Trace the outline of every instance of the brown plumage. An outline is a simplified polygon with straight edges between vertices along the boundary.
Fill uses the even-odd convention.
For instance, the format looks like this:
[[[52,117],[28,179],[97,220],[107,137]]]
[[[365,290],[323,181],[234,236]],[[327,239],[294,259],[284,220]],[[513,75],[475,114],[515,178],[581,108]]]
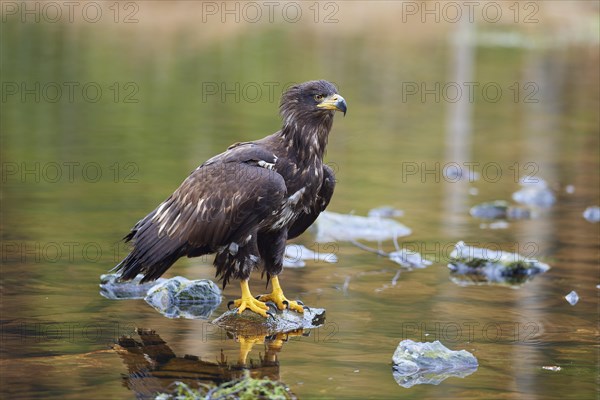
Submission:
[[[137,223],[124,239],[133,243],[133,250],[115,269],[121,272],[121,280],[129,280],[141,273],[144,277],[142,282],[157,279],[178,259],[183,256],[194,257],[216,252],[214,263],[225,287],[231,277],[247,282],[252,270],[262,265],[268,277],[276,277],[281,271],[286,240],[296,237],[308,228],[329,203],[335,186],[333,171],[322,162],[335,110],[346,112],[346,104],[333,85],[326,81],[311,81],[290,88],[282,96],[280,109],[283,125],[281,130],[260,140],[234,144],[224,152],[212,158],[193,171],[175,192],[148,215]]]

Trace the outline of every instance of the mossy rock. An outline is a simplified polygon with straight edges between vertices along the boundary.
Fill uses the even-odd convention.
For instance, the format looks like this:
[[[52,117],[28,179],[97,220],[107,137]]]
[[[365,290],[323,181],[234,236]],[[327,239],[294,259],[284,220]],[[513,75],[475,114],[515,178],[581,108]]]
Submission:
[[[535,259],[530,259],[515,253],[469,246],[461,241],[455,245],[455,249],[451,252],[448,266],[452,272],[451,279],[459,285],[482,284],[489,283],[514,286],[518,286],[528,281],[534,276],[545,272],[551,268]]]
[[[194,389],[181,382],[175,382],[176,389],[171,393],[159,394],[155,400],[211,400],[215,399],[228,400],[263,400],[292,400],[297,398],[284,383],[267,379],[255,379],[248,377],[243,379],[234,381],[226,382],[218,386],[210,385],[200,385],[198,389]]]

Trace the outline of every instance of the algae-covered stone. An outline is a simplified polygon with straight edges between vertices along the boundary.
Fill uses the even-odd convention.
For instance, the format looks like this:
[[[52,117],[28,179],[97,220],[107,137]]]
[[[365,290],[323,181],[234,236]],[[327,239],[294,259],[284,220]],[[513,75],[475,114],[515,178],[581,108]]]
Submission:
[[[409,235],[411,231],[409,228],[392,219],[376,217],[368,217],[330,212],[325,211],[320,214],[316,222],[316,241],[320,242],[347,241],[356,240],[360,239],[374,241],[381,241]]]
[[[282,311],[276,309],[273,303],[270,311],[273,315],[266,318],[259,315],[249,310],[246,310],[240,314],[234,309],[226,312],[212,322],[214,324],[229,331],[248,336],[261,335],[269,335],[288,332],[300,329],[311,329],[321,326],[325,321],[325,309],[315,308],[306,308],[303,314],[286,309]]]
[[[291,391],[289,387],[282,382],[266,378],[260,379],[256,379],[248,376],[242,379],[224,382],[217,386],[213,384],[201,384],[197,389],[193,388],[182,382],[178,381],[174,382],[175,389],[170,393],[161,393],[156,396],[154,400],[184,400],[235,399],[263,399],[292,400],[298,398]]]
[[[545,272],[551,268],[546,264],[542,263],[537,260],[527,258],[515,253],[470,246],[461,241],[455,245],[455,248],[450,255],[448,267],[451,268],[453,281],[458,284],[463,285],[489,283],[517,285],[522,284],[535,275]]]
[[[416,342],[409,340],[403,340],[398,346],[393,356],[393,374],[394,378],[399,385],[408,388],[420,384],[431,384],[436,385],[450,377],[464,377],[473,373],[478,368],[478,361],[473,355],[465,350],[453,351],[447,348],[438,341],[424,343]]]
[[[166,281],[166,279],[162,278],[155,281],[139,284],[144,275],[137,275],[132,281],[119,282],[120,274],[105,274],[100,277],[101,280],[100,285],[101,290],[100,294],[109,299],[143,299],[151,288]]]
[[[213,282],[207,279],[195,280],[189,280],[180,276],[178,276],[167,280],[155,286],[150,290],[144,300],[158,311],[169,318],[207,319],[218,306],[221,301],[221,292],[217,285]]]

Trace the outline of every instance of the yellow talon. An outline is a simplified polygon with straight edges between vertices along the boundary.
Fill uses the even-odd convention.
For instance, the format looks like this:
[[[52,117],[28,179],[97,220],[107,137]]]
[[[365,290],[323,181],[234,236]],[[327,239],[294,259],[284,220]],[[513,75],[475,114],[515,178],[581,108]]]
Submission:
[[[276,304],[279,310],[284,310],[286,306],[291,310],[295,311],[299,313],[304,313],[304,308],[296,301],[291,301],[287,299],[284,295],[282,290],[277,276],[273,276],[272,281],[273,291],[269,294],[260,296],[259,299],[261,302],[265,302],[270,301]]]
[[[267,310],[270,308],[263,302],[254,298],[251,293],[249,287],[248,282],[248,280],[241,281],[242,298],[233,301],[233,305],[238,309],[237,313],[241,314],[244,310],[248,309],[266,318],[268,317]]]

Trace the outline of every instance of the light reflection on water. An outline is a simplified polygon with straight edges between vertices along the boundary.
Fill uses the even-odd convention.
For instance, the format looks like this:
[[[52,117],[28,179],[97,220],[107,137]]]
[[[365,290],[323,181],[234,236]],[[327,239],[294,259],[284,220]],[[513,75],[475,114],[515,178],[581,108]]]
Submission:
[[[99,102],[4,102],[2,111],[3,149],[2,380],[2,391],[6,396],[29,398],[42,394],[65,398],[134,396],[121,376],[129,370],[110,346],[122,335],[134,335],[134,328],[154,329],[178,357],[189,353],[211,363],[224,355],[232,362],[239,357],[239,344],[205,321],[167,320],[141,301],[110,301],[98,296],[99,276],[118,262],[126,250],[115,243],[131,226],[170,193],[192,168],[233,142],[252,139],[277,129],[276,101],[223,101],[217,96],[202,98],[202,82],[288,82],[321,77],[335,80],[350,106],[347,118],[336,118],[326,159],[336,168],[338,183],[330,210],[364,215],[370,209],[387,203],[405,211],[401,221],[414,231],[405,241],[436,262],[425,270],[403,271],[393,286],[399,266],[341,242],[337,248],[338,264],[309,263],[306,268],[286,271],[281,279],[286,291],[312,306],[327,308],[327,323],[307,336],[292,337],[277,354],[279,379],[301,398],[492,397],[586,398],[595,393],[597,336],[598,227],[580,216],[586,207],[598,203],[598,102],[597,49],[584,46],[539,49],[505,48],[478,45],[468,49],[454,49],[445,38],[447,32],[434,32],[419,41],[388,34],[376,46],[374,36],[336,33],[335,44],[320,41],[321,30],[302,29],[286,31],[274,26],[222,38],[222,42],[192,44],[194,33],[183,31],[168,47],[168,57],[153,49],[143,50],[117,38],[114,26],[102,37],[96,27],[79,27],[88,37],[74,37],[74,27],[8,24],[3,29],[3,80],[35,82],[98,81],[108,94],[110,84],[133,82],[139,87],[138,103],[126,103],[106,97]],[[518,289],[487,286],[460,287],[451,282],[445,260],[453,244],[462,239],[471,244],[522,252],[531,250],[553,269]],[[438,339],[451,349],[467,349],[479,359],[479,370],[465,379],[448,379],[439,386],[399,387],[393,379],[389,362],[398,342],[406,338],[426,341]],[[473,204],[506,198],[519,188],[515,178],[531,172],[529,162],[557,194],[557,204],[537,219],[511,222],[506,230],[481,229],[467,211]],[[498,102],[453,103],[404,96],[402,83],[449,81],[498,82],[506,95]],[[443,180],[442,168],[447,163],[477,162],[481,180],[453,183]],[[179,261],[170,276],[213,277],[209,259]],[[538,84],[537,104],[513,100],[510,87],[514,82]],[[563,298],[570,290],[578,291],[581,301],[573,308]],[[53,184],[50,163],[58,163],[64,174]],[[257,361],[267,346],[258,343],[248,357]],[[500,179],[481,168],[492,163],[503,172]],[[315,251],[319,249],[310,234],[298,241]],[[12,166],[40,172],[7,175]],[[224,291],[227,300],[238,296],[237,284]],[[253,280],[253,292],[265,290],[257,274]],[[559,372],[542,370],[543,365],[561,365]],[[569,183],[576,188],[572,195],[563,190]],[[470,126],[459,123],[472,114]],[[76,168],[70,180],[66,165]],[[98,181],[91,167],[102,171]],[[261,58],[253,57],[249,49],[260,52]],[[224,301],[214,316],[226,310]],[[27,45],[15,45],[27,37]]]

